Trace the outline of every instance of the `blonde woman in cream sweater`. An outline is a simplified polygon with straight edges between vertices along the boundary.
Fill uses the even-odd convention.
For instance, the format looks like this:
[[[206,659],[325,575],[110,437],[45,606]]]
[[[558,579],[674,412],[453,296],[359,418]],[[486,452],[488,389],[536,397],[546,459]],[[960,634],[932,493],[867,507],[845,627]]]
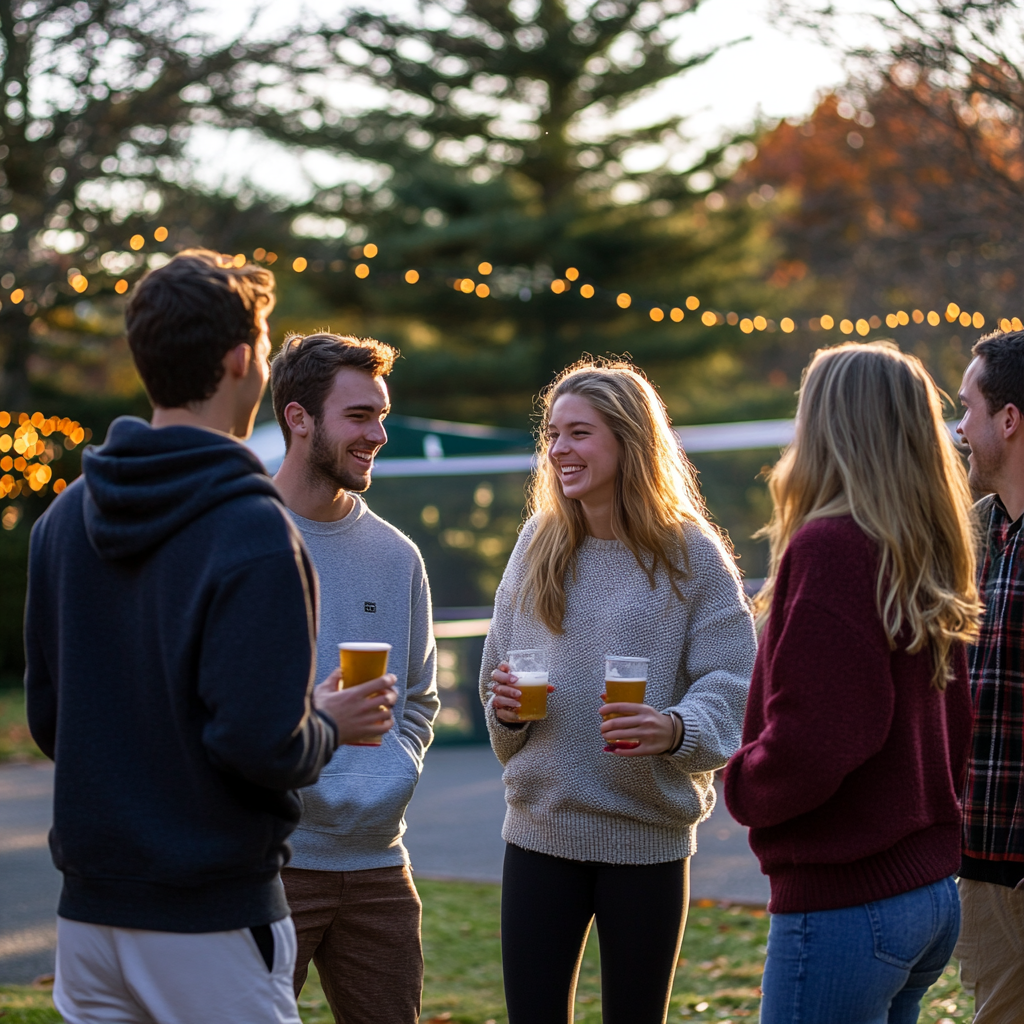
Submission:
[[[572,1021],[578,964],[593,920],[600,938],[604,1024],[660,1024],[665,1020],[688,904],[689,857],[695,851],[695,829],[714,806],[713,775],[738,747],[756,644],[752,620],[731,556],[705,514],[692,466],[681,452],[662,401],[645,377],[627,363],[586,361],[561,373],[543,396],[539,460],[529,518],[499,586],[483,659],[481,687],[493,749],[505,768],[507,806],[502,904],[502,956],[509,1024],[565,1024]],[[518,722],[521,692],[506,660],[509,650],[543,649],[552,680],[546,719]],[[602,704],[606,654],[650,659],[645,704]]]

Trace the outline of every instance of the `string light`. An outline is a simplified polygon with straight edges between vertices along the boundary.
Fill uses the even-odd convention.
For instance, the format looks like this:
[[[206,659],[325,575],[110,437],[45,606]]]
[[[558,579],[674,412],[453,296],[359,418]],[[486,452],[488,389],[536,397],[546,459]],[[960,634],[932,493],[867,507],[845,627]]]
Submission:
[[[979,330],[985,328],[986,318],[980,311],[969,312],[950,300],[942,313],[917,309],[892,311],[884,316],[885,327],[891,329],[911,323],[938,326],[943,320]],[[750,317],[731,312],[723,314],[707,308],[701,316],[701,323],[709,327],[725,323],[737,327],[744,333],[778,329],[788,334],[798,329],[797,321],[791,316],[782,316],[777,325],[760,314]],[[866,318],[842,318],[838,324],[841,334],[865,336],[882,326],[883,320],[877,314]],[[556,278],[548,285],[554,295],[568,294],[580,276],[578,267],[567,267],[562,278]],[[468,295],[490,297],[491,287],[468,278],[458,278],[453,281],[454,289]],[[829,313],[810,319],[806,324],[812,331],[833,329],[837,323]],[[351,255],[370,260],[379,254],[379,247],[372,241],[350,251]],[[81,294],[88,290],[88,279],[80,272],[72,271],[68,284]],[[253,260],[271,265],[280,257],[275,253],[258,246],[253,252]],[[1020,317],[1002,318],[996,322],[1001,330],[1024,330]],[[624,310],[631,307],[633,299],[628,291],[615,295],[616,306]],[[310,265],[305,256],[295,256],[291,269],[302,274]],[[401,276],[407,284],[417,284],[421,279],[421,272],[410,268]],[[583,284],[578,288],[583,299],[592,299],[598,292],[593,284]],[[665,309],[651,306],[648,313],[653,323],[666,320]],[[19,304],[27,298],[24,288],[14,288],[8,297],[13,304]],[[481,277],[494,273],[494,264],[485,260],[478,263],[477,272]],[[684,303],[686,310],[694,311],[701,307],[701,298],[689,294]],[[676,324],[686,317],[683,307],[671,307],[668,318]],[[126,279],[118,278],[113,287],[117,295],[124,295],[131,287]],[[140,233],[130,237],[129,246],[136,251],[143,248],[146,240]],[[369,277],[370,269],[366,263],[358,263],[353,269],[360,280]],[[158,242],[166,241],[169,236],[168,228],[161,226],[154,230],[153,238]],[[229,258],[234,267],[243,267],[247,260],[243,253]],[[339,259],[330,264],[331,271],[340,271],[344,266]],[[26,312],[35,313],[35,304],[26,304]],[[4,283],[13,282],[13,275],[8,275]]]
[[[40,493],[50,486],[56,495],[67,487],[64,478],[53,479],[52,461],[62,454],[63,450],[70,450],[91,437],[91,433],[76,421],[55,416],[45,417],[38,411],[32,414],[0,411],[0,430],[8,430],[17,418],[17,426],[9,433],[0,433],[0,498],[13,499],[27,493]],[[21,516],[20,509],[12,505],[4,510],[0,522],[6,530],[14,529]],[[60,442],[50,438],[55,434],[64,435]]]

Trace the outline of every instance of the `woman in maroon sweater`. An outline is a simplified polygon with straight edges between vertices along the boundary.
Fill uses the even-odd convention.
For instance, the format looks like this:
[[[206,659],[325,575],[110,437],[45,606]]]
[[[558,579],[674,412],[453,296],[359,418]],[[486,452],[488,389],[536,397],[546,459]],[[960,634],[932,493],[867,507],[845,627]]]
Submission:
[[[725,797],[735,819],[750,826],[750,843],[770,881],[772,918],[763,984],[762,1024],[903,1024],[918,1020],[920,999],[948,962],[959,930],[959,904],[953,880],[960,858],[959,788],[972,730],[964,643],[974,635],[980,612],[974,580],[971,501],[965,473],[942,419],[939,391],[919,361],[886,343],[850,344],[817,352],[806,372],[799,401],[796,438],[772,473],[771,575],[759,599],[763,629],[745,720],[743,745],[726,770]]]

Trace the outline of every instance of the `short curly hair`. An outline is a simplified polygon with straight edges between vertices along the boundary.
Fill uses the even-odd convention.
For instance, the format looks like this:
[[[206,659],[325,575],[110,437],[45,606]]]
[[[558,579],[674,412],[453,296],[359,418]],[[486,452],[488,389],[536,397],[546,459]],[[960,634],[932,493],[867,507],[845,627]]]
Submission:
[[[285,440],[286,448],[290,446],[291,436],[284,414],[285,408],[292,402],[299,404],[315,421],[321,417],[325,400],[339,371],[348,368],[364,370],[374,376],[388,376],[399,354],[399,350],[375,339],[336,334],[324,331],[308,335],[289,335],[271,363],[271,387],[273,407]]]
[[[1024,332],[1020,331],[995,332],[982,338],[973,346],[972,355],[983,360],[978,385],[990,416],[1011,403],[1024,413]]]
[[[232,258],[210,250],[190,248],[175,256],[164,266],[147,273],[133,289],[126,311],[127,339],[138,371],[153,405],[164,408],[178,408],[204,401],[213,395],[223,375],[223,357],[240,342],[254,346],[262,328],[260,322],[273,308],[275,280],[271,271],[249,263],[237,268]]]

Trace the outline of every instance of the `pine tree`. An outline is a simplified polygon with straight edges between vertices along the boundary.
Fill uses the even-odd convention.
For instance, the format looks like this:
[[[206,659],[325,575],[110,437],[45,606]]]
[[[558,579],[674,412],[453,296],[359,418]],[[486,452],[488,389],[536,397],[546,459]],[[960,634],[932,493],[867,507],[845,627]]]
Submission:
[[[29,368],[32,355],[51,357],[55,347],[45,343],[74,319],[69,310],[82,299],[114,299],[117,280],[138,273],[146,264],[129,240],[153,250],[155,227],[168,224],[171,236],[158,236],[167,252],[196,242],[234,250],[287,231],[288,216],[257,201],[253,194],[230,197],[208,195],[196,184],[186,159],[186,144],[196,124],[233,128],[252,127],[265,91],[298,84],[309,69],[301,38],[292,30],[263,41],[234,40],[219,45],[193,30],[196,4],[187,0],[0,0],[0,339],[4,348],[0,406],[24,408],[29,400]],[[318,74],[323,62],[318,54],[313,68]]]
[[[557,0],[433,0],[412,20],[359,10],[323,39],[346,68],[353,97],[372,93],[377,99],[360,112],[337,115],[326,98],[307,104],[304,120],[263,118],[260,128],[281,142],[296,139],[314,115],[321,124],[304,137],[363,162],[372,180],[322,190],[310,205],[304,227],[319,217],[325,233],[347,229],[344,239],[313,242],[310,284],[350,313],[351,320],[402,344],[408,360],[399,382],[403,395],[436,402],[446,390],[477,395],[476,415],[485,416],[513,396],[514,407],[581,351],[629,351],[645,365],[674,362],[728,342],[684,303],[690,293],[712,302],[735,297],[735,278],[751,279],[753,215],[744,205],[710,213],[704,201],[747,151],[740,140],[686,160],[689,143],[678,115],[644,127],[622,127],[616,119],[632,102],[659,86],[682,91],[687,71],[708,61],[714,50],[679,56],[697,0],[600,0],[580,6]],[[685,313],[682,323],[672,320],[672,309]]]

